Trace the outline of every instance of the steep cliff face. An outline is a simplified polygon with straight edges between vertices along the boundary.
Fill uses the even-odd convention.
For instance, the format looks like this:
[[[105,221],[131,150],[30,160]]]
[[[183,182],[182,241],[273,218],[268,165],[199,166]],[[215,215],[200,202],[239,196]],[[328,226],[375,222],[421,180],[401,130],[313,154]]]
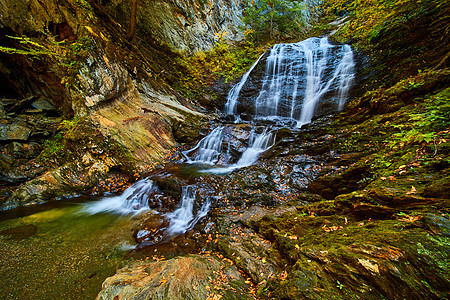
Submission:
[[[143,1],[139,1],[136,35],[131,43],[126,37],[131,3],[123,1],[53,1],[10,1],[0,0],[0,46],[9,48],[11,53],[0,52],[1,106],[1,143],[6,147],[0,159],[0,184],[3,188],[0,203],[9,200],[5,207],[13,207],[29,203],[39,203],[55,197],[84,193],[101,181],[121,173],[131,174],[150,169],[164,158],[165,153],[177,143],[176,139],[188,141],[198,134],[205,117],[169,86],[175,81],[178,54],[173,49],[188,53],[207,49],[213,46],[220,32],[225,38],[237,40],[241,37],[238,31],[240,8],[238,1]],[[67,132],[61,130],[60,121],[78,116],[87,127],[75,126]],[[118,151],[104,148],[112,143],[123,150]],[[80,147],[76,149],[70,146],[75,135]],[[77,137],[84,134],[92,136],[88,142]],[[55,134],[61,138],[60,143],[54,141]],[[84,127],[85,132],[76,132]],[[19,137],[14,132],[22,132]],[[19,189],[13,192],[21,184]]]
[[[204,0],[191,0],[187,1],[171,0],[143,0],[139,1],[137,26],[143,38],[147,38],[152,37],[176,50],[185,52],[189,54],[194,52],[208,50],[221,38],[227,41],[239,41],[243,39],[243,35],[239,28],[242,24],[241,18],[242,14],[241,0],[220,0],[216,1]],[[129,16],[131,7],[129,1],[115,0],[117,1],[104,1],[108,7],[115,11],[122,12],[124,16]],[[129,21],[123,18],[124,25]]]

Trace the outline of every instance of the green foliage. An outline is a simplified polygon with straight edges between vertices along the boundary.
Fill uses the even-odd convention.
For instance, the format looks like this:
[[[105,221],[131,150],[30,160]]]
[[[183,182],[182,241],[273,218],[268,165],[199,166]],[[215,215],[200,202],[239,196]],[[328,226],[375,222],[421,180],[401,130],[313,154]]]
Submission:
[[[445,9],[445,1],[435,0],[425,0],[421,1],[411,0],[356,0],[352,1],[342,0],[330,0],[324,2],[329,11],[345,11],[350,14],[352,18],[344,32],[345,38],[355,38],[362,41],[370,42],[378,38],[383,32],[395,30],[399,28],[404,28],[411,31],[417,28],[420,17],[428,13],[436,13],[436,10]],[[447,21],[443,31],[448,33],[450,30],[450,26]],[[443,19],[447,18],[443,15]]]
[[[288,37],[292,36],[299,31],[303,25],[302,15],[303,5],[301,1],[293,0],[288,1],[276,0],[247,0],[243,2],[246,7],[243,14],[243,21],[249,31],[249,37],[255,40]]]
[[[226,82],[230,81],[236,78],[246,71],[257,58],[265,49],[264,47],[258,47],[250,41],[248,41],[237,47],[233,47],[228,44],[222,39],[210,50],[205,52],[199,52],[191,56],[182,56],[177,60],[177,64],[181,66],[181,70],[179,74],[181,89],[187,94],[203,86],[211,85],[219,79],[224,78]]]
[[[58,129],[58,133],[54,135],[51,139],[45,141],[44,148],[41,153],[36,160],[41,163],[45,164],[50,161],[54,161],[58,157],[70,156],[72,153],[68,150],[66,148],[65,142],[67,138],[71,138],[70,137],[76,129],[79,124],[84,120],[76,116],[73,120],[63,120],[60,125]]]
[[[448,101],[450,94],[450,88],[447,89],[435,95],[427,97],[422,104],[408,114],[409,118],[406,124],[393,125],[399,132],[393,134],[389,141],[391,148],[398,147],[402,148],[409,144],[416,143],[420,143],[424,142],[429,143],[435,140],[435,135],[437,131],[444,130],[450,126],[450,104]]]
[[[95,16],[93,9],[90,3],[86,0],[75,0],[74,6],[78,14],[80,14],[80,17],[86,20],[93,19]]]
[[[23,48],[23,49],[14,48],[10,47],[6,47],[0,46],[0,51],[9,54],[27,55],[33,58],[40,58],[44,56],[48,56],[52,57],[56,56],[55,50],[50,47],[46,47],[46,46],[34,41],[28,37],[22,37],[6,36],[12,39],[17,40]],[[64,42],[57,42],[53,39],[52,41],[54,46],[60,46],[58,45]]]
[[[45,60],[47,59],[55,63],[58,67],[63,75],[61,77],[61,82],[67,89],[73,85],[77,73],[88,52],[88,48],[90,44],[90,39],[84,36],[80,37],[75,41],[58,41],[47,31],[45,41],[41,41],[24,36],[21,37],[7,36],[15,41],[18,41],[20,48],[8,47],[4,47],[0,46],[0,51],[8,54],[19,55],[24,55],[33,60]]]
[[[377,71],[379,75],[371,77],[384,84],[391,85],[406,77],[416,74],[419,69],[423,70],[445,66],[445,62],[450,56],[449,48],[444,46],[449,43],[450,24],[449,20],[450,2],[439,0],[356,0],[352,1],[340,0],[325,0],[324,4],[330,12],[340,13],[345,12],[348,16],[348,22],[333,36],[337,41],[344,42],[351,40],[354,47],[363,49],[378,62],[371,67],[372,71]],[[409,88],[414,89],[416,83],[412,83]]]

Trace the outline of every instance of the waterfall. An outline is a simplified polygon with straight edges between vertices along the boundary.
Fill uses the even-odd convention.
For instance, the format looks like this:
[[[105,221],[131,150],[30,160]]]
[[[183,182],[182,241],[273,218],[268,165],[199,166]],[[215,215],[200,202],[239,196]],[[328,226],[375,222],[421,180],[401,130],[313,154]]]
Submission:
[[[320,101],[328,101],[333,107],[335,111],[343,108],[354,77],[354,65],[352,48],[347,45],[332,45],[327,38],[311,38],[298,43],[274,45],[269,53],[260,56],[241,80],[228,93],[225,112],[235,116],[241,122],[237,112],[239,101],[251,101],[254,106],[254,118],[250,132],[247,125],[241,126],[233,124],[216,127],[190,150],[182,151],[188,162],[213,165],[217,164],[224,165],[233,152],[242,153],[239,159],[234,163],[220,167],[215,166],[199,172],[218,174],[225,174],[237,169],[250,166],[255,163],[260,155],[275,144],[276,130],[268,126],[256,126],[261,119],[288,119],[291,124],[294,120],[298,126],[311,122]],[[85,211],[92,214],[106,211],[127,214],[137,213],[149,208],[148,201],[150,197],[157,197],[160,192],[149,177],[132,184],[121,196],[104,198],[97,202],[86,206]],[[183,186],[180,204],[178,208],[164,217],[170,222],[167,228],[160,228],[161,233],[152,243],[168,241],[171,236],[181,234],[193,228],[200,219],[208,214],[211,203],[206,199],[199,211],[194,212],[194,206],[197,196],[197,185]],[[258,94],[249,99],[241,96],[241,91],[245,90],[248,82],[261,85]],[[258,72],[257,67],[261,61],[265,61],[264,73],[260,80],[252,78],[253,74]],[[143,230],[138,233],[139,238],[149,234],[149,230]]]
[[[253,129],[249,139],[249,145],[245,151],[242,154],[239,160],[234,164],[230,165],[227,167],[213,168],[201,171],[203,172],[217,174],[223,174],[228,173],[234,170],[245,167],[250,166],[256,162],[260,154],[265,151],[272,147],[275,141],[275,136],[272,132],[265,128],[263,132],[259,134],[255,133]]]
[[[125,190],[121,195],[113,197],[105,197],[93,203],[89,203],[84,207],[83,211],[92,214],[107,212],[111,212],[121,214],[136,214],[142,211],[149,209],[148,202],[149,198],[156,189],[152,180],[146,178],[138,181]]]
[[[354,72],[354,68],[355,66],[353,58],[353,52],[349,45],[343,45],[343,53],[344,53],[342,61],[340,65],[339,65],[342,69],[340,78],[339,89],[339,105],[338,109],[341,110],[343,109],[347,96],[355,75]]]
[[[278,44],[272,47],[266,59],[265,70],[259,93],[254,102],[254,115],[258,118],[287,118],[297,121],[298,125],[309,123],[313,117],[319,101],[327,95],[326,100],[334,104],[336,110],[343,108],[347,94],[354,77],[354,68],[353,53],[349,45],[332,45],[325,36],[324,38],[311,38],[298,43],[286,44]],[[235,113],[239,98],[239,93],[245,88],[244,86],[256,65],[253,65],[249,72],[245,74],[241,81],[233,87],[228,95],[226,112],[230,114]]]
[[[265,151],[271,147],[274,143],[275,138],[273,133],[269,131],[266,127],[261,134],[257,134],[252,132],[250,139],[250,144],[248,148],[244,151],[239,161],[234,165],[238,168],[249,166],[253,164],[258,158],[259,154]]]
[[[189,150],[183,152],[189,163],[204,163],[213,165],[219,158],[219,156],[222,152],[222,145],[224,136],[223,131],[224,127],[218,127],[213,130],[205,137],[193,148]],[[190,159],[189,154],[194,152],[196,153],[194,157]]]
[[[170,224],[166,231],[168,235],[174,235],[183,233],[193,228],[197,221],[207,215],[210,207],[210,201],[208,200],[205,201],[200,209],[194,217],[193,209],[194,203],[196,199],[196,185],[183,186],[180,207],[171,213],[165,215],[169,220]]]
[[[260,60],[264,55],[263,53],[251,67],[248,72],[245,73],[239,83],[232,87],[227,96],[227,101],[225,105],[225,112],[228,114],[234,115],[236,111],[237,99],[238,101],[239,94],[241,90],[246,82],[250,74],[253,70],[258,64]]]

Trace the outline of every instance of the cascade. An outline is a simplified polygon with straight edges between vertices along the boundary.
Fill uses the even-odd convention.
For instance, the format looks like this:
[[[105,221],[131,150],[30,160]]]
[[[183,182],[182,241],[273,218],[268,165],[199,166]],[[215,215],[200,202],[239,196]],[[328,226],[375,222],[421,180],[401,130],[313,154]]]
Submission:
[[[144,178],[136,182],[125,190],[121,195],[113,197],[106,197],[96,202],[90,203],[84,207],[84,211],[90,214],[94,214],[104,212],[111,212],[121,214],[136,214],[142,211],[149,209],[148,204],[149,198],[156,188],[154,185],[153,181],[148,178]]]
[[[201,171],[201,172],[217,174],[223,174],[228,173],[234,170],[245,167],[250,166],[256,162],[260,154],[268,149],[274,145],[275,141],[275,134],[266,127],[262,133],[258,134],[254,130],[250,133],[249,144],[248,148],[243,152],[239,160],[234,164],[227,166],[228,167],[213,168]]]
[[[224,127],[218,127],[213,130],[205,137],[193,148],[189,150],[183,152],[183,154],[187,159],[189,163],[195,162],[200,163],[213,164],[217,162],[222,151],[222,146],[224,135],[223,131]],[[188,154],[196,152],[195,156],[191,159]]]
[[[295,120],[300,126],[310,122],[313,117],[319,101],[324,98],[334,104],[335,110],[342,109],[354,76],[354,68],[353,53],[349,45],[332,45],[325,36],[324,38],[311,38],[298,43],[286,44],[278,44],[272,47],[266,59],[265,69],[259,93],[254,101],[254,117],[259,118],[286,118]],[[228,95],[226,107],[226,113],[235,114],[239,104],[241,91],[245,90],[247,81],[252,77],[252,73],[257,69],[255,64],[242,78],[240,82],[233,88]]]
[[[227,101],[225,105],[225,112],[228,114],[234,115],[236,112],[236,106],[239,95],[242,88],[246,82],[250,74],[253,70],[258,64],[260,60],[264,55],[263,53],[251,67],[243,76],[240,82],[231,88],[227,96]]]
[[[253,131],[250,137],[250,144],[248,148],[244,151],[241,157],[237,163],[236,162],[236,167],[240,168],[252,165],[257,159],[260,153],[264,152],[268,149],[273,145],[275,141],[275,137],[273,133],[266,127],[262,133],[258,134]]]
[[[182,193],[180,207],[173,212],[166,215],[170,222],[170,224],[167,230],[167,235],[174,235],[183,233],[192,228],[198,221],[200,219],[207,215],[210,207],[210,202],[207,198],[203,204],[201,208],[194,217],[193,209],[194,203],[196,199],[196,185],[191,185],[182,187]]]
[[[276,127],[258,124],[261,120],[286,119],[296,122],[299,126],[311,122],[319,102],[324,99],[332,102],[335,111],[342,109],[354,77],[353,53],[349,45],[331,45],[327,38],[311,38],[301,42],[290,44],[279,44],[272,47],[269,53],[260,56],[241,80],[229,91],[225,108],[227,114],[235,116],[235,120],[242,122],[238,113],[240,101],[244,101],[240,93],[246,89],[246,84],[258,68],[260,62],[265,61],[264,74],[261,80],[251,80],[261,85],[258,94],[253,97],[254,117],[250,124],[242,127],[236,137],[232,130],[240,125],[230,124],[216,127],[193,148],[183,152],[187,163],[210,164],[210,168],[199,172],[222,174],[254,164],[261,153],[275,145]],[[150,197],[157,197],[154,192],[158,189],[150,178],[145,178],[132,185],[120,196],[103,199],[86,207],[85,212],[94,213],[108,211],[124,214],[136,213],[149,208],[148,201]],[[208,213],[211,203],[207,198],[198,212],[194,214],[194,204],[197,197],[197,185],[183,186],[179,207],[174,211],[164,215],[169,224],[156,242],[163,242],[171,236],[183,233],[193,228],[196,223]],[[242,154],[238,160],[231,164],[226,165],[230,156],[232,144],[238,144]],[[144,230],[143,235],[150,233]],[[281,126],[287,126],[283,122]]]

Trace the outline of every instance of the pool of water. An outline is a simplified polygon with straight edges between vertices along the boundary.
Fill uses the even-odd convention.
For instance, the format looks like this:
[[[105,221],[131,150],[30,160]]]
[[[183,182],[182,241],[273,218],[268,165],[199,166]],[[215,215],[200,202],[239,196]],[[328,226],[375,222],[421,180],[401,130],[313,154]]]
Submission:
[[[114,274],[119,263],[126,254],[134,245],[131,228],[139,221],[139,217],[122,216],[105,213],[90,215],[82,211],[85,204],[71,204],[57,203],[56,206],[42,206],[8,212],[0,214],[0,299],[94,299],[101,289],[101,285],[105,278]]]

